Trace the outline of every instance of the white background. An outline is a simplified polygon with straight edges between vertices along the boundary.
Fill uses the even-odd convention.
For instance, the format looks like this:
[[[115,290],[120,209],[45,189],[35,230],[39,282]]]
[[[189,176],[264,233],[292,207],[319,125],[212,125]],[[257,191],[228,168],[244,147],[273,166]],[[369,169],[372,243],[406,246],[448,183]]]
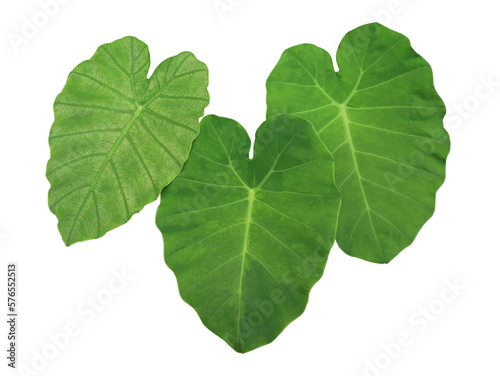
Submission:
[[[220,18],[211,0],[135,0],[68,0],[17,52],[7,37],[9,33],[21,34],[24,18],[31,20],[42,8],[36,0],[2,1],[0,6],[1,44],[0,75],[2,112],[0,142],[1,179],[0,206],[0,312],[4,312],[7,262],[16,261],[19,268],[19,363],[30,368],[35,352],[42,352],[51,341],[48,334],[61,332],[68,323],[75,322],[81,330],[37,375],[71,375],[305,375],[357,376],[362,375],[499,375],[500,332],[499,171],[500,136],[498,104],[500,87],[485,88],[484,81],[500,82],[499,8],[496,1],[374,0],[355,1],[221,0],[234,6]],[[131,221],[100,239],[65,247],[46,203],[49,185],[44,176],[49,153],[47,138],[53,118],[52,105],[72,68],[92,56],[98,46],[127,35],[134,35],[149,44],[153,68],[164,59],[187,49],[209,66],[211,103],[206,112],[238,119],[252,135],[265,116],[265,81],[284,49],[303,42],[313,43],[335,53],[342,36],[352,28],[377,20],[409,37],[415,49],[433,66],[436,88],[449,108],[445,124],[452,137],[452,149],[447,166],[447,180],[438,194],[436,213],[420,232],[415,242],[388,265],[376,265],[347,256],[335,245],[322,280],[313,288],[306,313],[290,325],[273,343],[244,355],[238,354],[203,326],[193,309],[180,299],[173,273],[164,265],[161,235],[153,223],[158,200],[133,217]],[[88,324],[77,312],[77,307],[106,287],[116,271],[124,269],[135,278]],[[408,332],[412,342],[385,365],[383,345],[395,341],[401,331]],[[439,304],[442,290],[455,279],[467,288],[452,302]],[[0,375],[8,375],[5,356],[7,326],[0,325]],[[430,306],[443,312],[423,321],[418,308]],[[376,362],[386,369],[366,371],[366,364]]]

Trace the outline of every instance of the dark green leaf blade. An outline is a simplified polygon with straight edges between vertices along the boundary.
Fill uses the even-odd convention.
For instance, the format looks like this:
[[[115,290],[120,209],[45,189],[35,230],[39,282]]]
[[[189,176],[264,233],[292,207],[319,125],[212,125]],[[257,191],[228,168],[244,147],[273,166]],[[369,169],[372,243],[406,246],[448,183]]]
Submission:
[[[91,59],[81,63],[71,73],[63,90],[56,99],[54,106],[55,121],[51,129],[49,140],[51,155],[47,168],[47,177],[51,184],[49,195],[49,207],[59,220],[58,227],[66,245],[103,236],[108,231],[125,223],[146,205],[156,199],[164,186],[171,182],[179,173],[189,154],[192,143],[199,132],[199,120],[208,104],[208,69],[189,52],[184,52],[161,63],[154,72],[151,78],[147,78],[150,62],[148,46],[134,37],[127,37],[109,44],[102,45]]]
[[[330,54],[314,45],[302,45],[290,48],[283,55],[267,81],[268,117],[280,113],[297,114],[309,120],[332,154],[336,170],[335,177],[342,196],[342,203],[337,234],[338,244],[347,254],[377,263],[388,263],[413,241],[421,228],[434,212],[436,192],[445,180],[445,163],[450,147],[449,137],[443,126],[445,107],[434,87],[431,66],[414,51],[406,37],[379,24],[368,24],[349,32],[342,40],[337,55],[340,72],[335,72]]]
[[[164,237],[166,263],[175,272],[182,298],[196,310],[204,324],[238,352],[246,352],[273,341],[288,324],[302,314],[307,303],[309,291],[322,275],[334,238],[341,197],[334,184],[332,158],[316,135],[311,125],[303,118],[286,116],[273,118],[264,123],[257,131],[253,159],[248,159],[250,140],[245,130],[236,121],[209,115],[202,120],[200,135],[194,143],[191,155],[180,175],[163,192],[157,215],[157,225]]]

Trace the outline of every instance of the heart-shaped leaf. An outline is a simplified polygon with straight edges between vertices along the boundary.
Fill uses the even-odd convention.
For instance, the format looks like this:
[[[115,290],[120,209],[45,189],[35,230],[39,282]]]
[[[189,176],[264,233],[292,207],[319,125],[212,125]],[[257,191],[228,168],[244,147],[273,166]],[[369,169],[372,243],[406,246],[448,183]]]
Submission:
[[[269,119],[257,130],[253,158],[249,159],[250,140],[244,128],[233,120],[210,116],[202,119],[200,136],[194,143],[191,155],[182,172],[163,192],[157,215],[157,225],[164,237],[166,263],[175,273],[182,298],[196,310],[204,324],[238,352],[246,352],[273,341],[286,326],[304,312],[310,290],[322,275],[329,252],[333,244],[341,196],[334,184],[332,157],[316,135],[311,124],[299,117],[282,116]]]
[[[123,224],[146,205],[156,199],[164,186],[170,183],[180,172],[189,154],[192,143],[199,133],[199,119],[208,103],[208,69],[189,52],[184,52],[161,63],[148,80],[150,58],[147,45],[133,37],[127,37],[112,43],[101,46],[90,60],[82,62],[70,74],[66,85],[54,104],[55,120],[50,133],[51,158],[47,167],[47,177],[51,184],[49,195],[49,207],[59,220],[58,227],[65,243],[69,245],[76,242],[100,237],[110,230]]]
[[[337,55],[339,71],[335,72],[330,54],[314,45],[300,45],[286,50],[267,81],[268,117],[281,113],[296,114],[308,119],[332,154],[335,164],[335,175],[342,199],[337,235],[338,244],[347,254],[378,263],[387,263],[412,242],[421,228],[434,212],[436,192],[445,180],[445,163],[450,147],[449,137],[442,124],[446,108],[434,88],[431,66],[413,50],[407,37],[378,24],[368,24],[349,32],[342,40]]]

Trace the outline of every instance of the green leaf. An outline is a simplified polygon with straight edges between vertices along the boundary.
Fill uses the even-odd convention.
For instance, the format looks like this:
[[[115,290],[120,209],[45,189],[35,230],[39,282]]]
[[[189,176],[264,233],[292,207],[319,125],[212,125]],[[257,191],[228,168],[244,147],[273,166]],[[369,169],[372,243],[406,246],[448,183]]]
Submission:
[[[283,116],[269,119],[257,130],[253,159],[249,159],[250,140],[245,130],[235,121],[210,115],[202,120],[200,136],[194,143],[191,155],[182,172],[174,182],[163,190],[156,221],[164,239],[166,264],[175,272],[182,298],[196,310],[205,325],[238,352],[246,352],[273,341],[286,326],[304,312],[311,287],[321,278],[330,249],[333,244],[340,201],[340,195],[334,184],[332,159],[307,120],[297,117]]]
[[[334,70],[332,59],[327,52],[313,45],[300,45],[286,50],[267,81],[268,116],[281,113],[296,114],[308,119],[332,154],[335,164],[335,178],[341,192],[342,202],[337,233],[338,244],[347,254],[377,263],[387,263],[412,242],[421,228],[434,212],[436,192],[445,180],[445,163],[450,147],[449,137],[442,124],[446,108],[434,88],[432,70],[428,63],[412,49],[406,37],[379,24],[368,24],[349,32],[343,39],[337,52],[338,72]]]
[[[199,120],[208,104],[208,69],[189,52],[184,52],[161,63],[148,80],[150,58],[147,45],[133,37],[127,37],[112,43],[101,45],[91,59],[80,64],[72,71],[62,92],[56,99],[54,104],[55,120],[51,130],[49,139],[51,155],[47,168],[47,177],[51,184],[49,195],[49,207],[59,220],[58,227],[66,245],[103,236],[106,232],[125,223],[146,205],[156,199],[164,186],[170,183],[180,172],[189,154],[193,141],[199,133]]]

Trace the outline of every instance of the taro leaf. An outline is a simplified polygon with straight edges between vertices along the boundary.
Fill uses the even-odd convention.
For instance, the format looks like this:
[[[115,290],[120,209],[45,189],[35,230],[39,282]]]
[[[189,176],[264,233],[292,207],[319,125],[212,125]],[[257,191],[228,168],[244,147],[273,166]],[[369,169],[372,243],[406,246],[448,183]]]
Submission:
[[[194,143],[191,155],[182,172],[173,183],[164,189],[156,220],[164,239],[166,264],[175,272],[182,298],[196,310],[205,325],[238,352],[246,352],[273,341],[288,324],[302,314],[307,303],[309,292],[322,275],[334,238],[341,196],[334,184],[332,159],[307,120],[286,115],[267,120],[257,131],[253,159],[249,159],[250,140],[245,130],[234,120],[212,116],[202,119],[200,136]]]
[[[199,121],[209,100],[207,89],[208,81],[208,69],[189,52],[184,52],[161,63],[151,77],[147,79],[150,62],[148,46],[134,37],[127,37],[112,43],[101,46],[90,60],[82,62],[70,74],[66,85],[54,104],[55,120],[50,133],[51,158],[47,167],[47,177],[51,184],[49,195],[49,207],[59,220],[58,227],[66,245],[103,236],[106,232],[127,222],[132,215],[157,198],[164,186],[168,184],[177,176],[188,157],[193,141],[199,133]]]
[[[332,154],[335,164],[335,178],[341,193],[342,203],[337,233],[338,244],[347,254],[377,263],[387,263],[412,242],[421,228],[434,212],[436,192],[445,180],[445,163],[450,147],[449,137],[443,127],[442,120],[445,114],[445,106],[434,89],[431,66],[413,50],[408,39],[404,36],[378,24],[368,24],[349,32],[342,40],[337,55],[339,71],[334,71],[331,57],[327,52],[313,45],[300,45],[286,50],[267,81],[268,116],[280,113],[297,114],[309,120]]]

